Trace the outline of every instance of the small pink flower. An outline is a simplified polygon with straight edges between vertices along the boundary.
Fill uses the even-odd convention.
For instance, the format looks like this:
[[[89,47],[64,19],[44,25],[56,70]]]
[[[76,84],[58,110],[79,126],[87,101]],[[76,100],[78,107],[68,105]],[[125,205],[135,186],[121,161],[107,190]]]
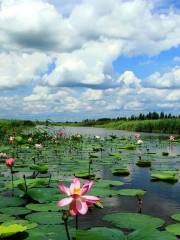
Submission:
[[[0,157],[4,158],[5,156],[6,158],[7,154],[2,152],[0,152]]]
[[[57,138],[58,137],[64,137],[65,134],[63,130],[59,131],[56,133]]]
[[[5,161],[6,166],[11,167],[14,165],[15,160],[12,158],[6,158]]]
[[[136,141],[137,140],[140,139],[141,135],[140,133],[136,133],[135,136]]]
[[[175,138],[172,134],[169,138],[170,141],[174,141],[175,139]]]
[[[90,180],[85,183],[82,187],[81,189],[80,184],[80,179],[75,177],[72,182],[69,188],[60,183],[59,185],[58,183],[58,188],[64,193],[68,196],[68,197],[58,201],[57,205],[58,207],[62,207],[68,205],[69,205],[69,211],[71,215],[76,215],[80,214],[84,215],[87,213],[88,209],[88,207],[100,201],[100,200],[98,197],[94,196],[85,195],[90,189],[92,187],[93,183],[94,182]]]

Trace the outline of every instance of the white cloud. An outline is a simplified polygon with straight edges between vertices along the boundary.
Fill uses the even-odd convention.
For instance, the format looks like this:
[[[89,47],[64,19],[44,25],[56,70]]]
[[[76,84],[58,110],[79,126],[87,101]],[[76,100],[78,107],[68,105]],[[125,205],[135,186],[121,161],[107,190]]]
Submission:
[[[3,91],[0,100],[2,111],[6,111],[27,114],[50,114],[66,112],[89,114],[105,113],[110,114],[116,111],[135,111],[166,109],[178,109],[180,81],[180,66],[169,69],[164,73],[156,72],[150,75],[145,82],[128,67],[119,77],[112,64],[119,56],[136,56],[140,54],[151,56],[176,46],[180,45],[180,14],[172,9],[162,14],[156,11],[154,7],[156,1],[136,0],[111,0],[107,1],[101,0],[74,0],[70,2],[62,0],[54,6],[51,0],[0,0],[0,42],[1,46],[0,61],[0,87]],[[19,95],[15,90],[6,90],[26,85],[28,89]],[[173,60],[178,63],[180,57],[176,56]],[[121,73],[121,63],[119,69]]]
[[[44,76],[44,81],[48,83],[48,84],[52,86],[73,85],[98,85],[112,80],[112,62],[117,58],[117,54],[122,46],[118,42],[114,41],[106,41],[98,42],[92,41],[85,44],[83,48],[79,50],[74,51],[70,53],[59,54],[58,58],[56,62],[56,66],[52,73],[48,75]]]
[[[151,75],[147,78],[147,82],[149,86],[151,86],[155,88],[180,88],[180,66],[177,66],[172,69],[162,74],[158,72],[155,73]]]
[[[34,53],[30,54],[24,53],[19,53],[11,52],[9,53],[0,53],[0,88],[11,88],[30,83],[32,81],[36,80],[40,78],[40,74],[47,70],[48,66],[48,64],[52,61],[50,57],[43,53]]]

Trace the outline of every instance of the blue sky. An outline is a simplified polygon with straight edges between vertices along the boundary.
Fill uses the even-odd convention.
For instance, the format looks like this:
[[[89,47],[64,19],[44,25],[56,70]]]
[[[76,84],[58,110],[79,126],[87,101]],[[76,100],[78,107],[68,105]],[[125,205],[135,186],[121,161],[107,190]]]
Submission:
[[[0,0],[0,41],[1,45],[0,58],[0,87],[1,91],[0,102],[0,118],[51,119],[57,121],[75,121],[87,118],[92,118],[126,116],[143,112],[154,111],[180,114],[180,1],[170,0],[71,0]]]

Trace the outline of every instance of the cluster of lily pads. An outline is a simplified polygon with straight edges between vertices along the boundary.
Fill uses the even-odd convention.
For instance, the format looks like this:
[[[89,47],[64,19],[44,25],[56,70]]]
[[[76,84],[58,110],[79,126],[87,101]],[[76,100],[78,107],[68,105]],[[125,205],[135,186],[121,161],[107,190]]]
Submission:
[[[180,223],[168,225],[161,219],[153,216],[142,214],[142,200],[145,193],[146,195],[146,189],[142,189],[126,188],[123,181],[107,179],[103,176],[104,169],[108,170],[112,175],[123,178],[131,174],[131,170],[130,165],[134,164],[139,167],[146,167],[150,168],[150,176],[152,180],[168,181],[175,184],[179,179],[179,172],[175,167],[170,170],[168,166],[160,164],[156,160],[157,155],[162,160],[169,157],[169,151],[166,155],[163,151],[158,154],[151,151],[146,141],[139,141],[141,136],[123,137],[118,137],[112,135],[105,138],[98,136],[90,137],[84,137],[79,134],[68,136],[63,130],[55,132],[42,128],[37,128],[19,133],[15,132],[1,139],[0,154],[0,239],[54,240],[58,239],[65,240],[69,239],[84,240],[161,240],[175,240],[176,236],[180,236]],[[108,212],[108,198],[112,200],[115,196],[119,199],[123,197],[132,197],[137,205],[137,212]],[[84,193],[89,191],[88,195],[96,197],[91,202],[87,200],[87,210],[79,209],[77,204],[73,209],[68,205],[80,200],[79,196],[83,195],[79,188],[74,188],[72,193],[72,183],[73,179],[81,179],[81,182],[92,186],[84,190]],[[84,219],[89,222],[93,222],[95,217],[101,219],[101,224],[95,225],[91,227],[84,223]],[[71,199],[65,204],[58,204],[63,198],[67,199],[64,193]],[[175,213],[171,218],[180,222],[180,213]],[[175,143],[175,138],[167,143],[169,146]],[[60,189],[66,189],[60,192],[57,186],[62,183]],[[107,207],[107,214],[102,214],[102,211]],[[9,165],[7,159],[14,159]],[[69,191],[65,186],[71,186]],[[80,218],[77,225],[77,216]],[[83,205],[85,200],[82,198]]]

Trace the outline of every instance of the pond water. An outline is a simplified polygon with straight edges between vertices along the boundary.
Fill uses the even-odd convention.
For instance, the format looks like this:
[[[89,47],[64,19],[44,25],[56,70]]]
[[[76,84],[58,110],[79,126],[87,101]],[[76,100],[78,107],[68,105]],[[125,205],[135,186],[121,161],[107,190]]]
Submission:
[[[134,188],[143,189],[147,191],[147,192],[143,198],[142,213],[160,217],[164,219],[168,223],[173,222],[170,216],[174,213],[180,212],[180,181],[174,184],[163,182],[155,182],[151,181],[150,173],[150,169],[146,168],[140,168],[135,164],[138,159],[138,154],[141,153],[142,154],[146,152],[146,148],[148,147],[150,152],[156,153],[148,156],[149,160],[153,160],[153,166],[162,167],[165,165],[168,168],[165,170],[172,169],[180,169],[180,143],[173,143],[171,146],[163,141],[164,139],[168,139],[169,135],[165,134],[151,133],[141,133],[141,137],[144,141],[144,146],[138,148],[134,154],[130,153],[130,156],[126,156],[132,159],[128,163],[131,172],[129,176],[125,177],[113,176],[111,172],[108,167],[104,166],[101,173],[101,177],[104,179],[120,180],[126,183],[120,188]],[[100,215],[107,213],[122,211],[137,211],[137,202],[136,198],[129,197],[125,197],[121,196],[120,198],[118,197],[106,198],[104,201],[104,209],[100,210]],[[64,127],[65,132],[69,135],[72,135],[78,133],[83,135],[92,137],[97,135],[103,137],[107,137],[111,135],[115,135],[119,137],[126,137],[126,136],[134,138],[134,132],[115,130],[111,130],[102,128],[80,127]],[[98,217],[94,214],[93,222],[88,220],[92,217],[87,216],[81,218],[84,218],[83,222],[83,226],[90,225],[97,225],[104,226],[104,221],[102,224],[101,216]],[[169,152],[169,157],[162,157],[162,152]],[[52,129],[60,129],[60,127],[56,127]],[[87,224],[85,221],[86,218]]]
[[[173,182],[159,181],[152,181],[151,173],[161,173],[164,171],[174,171],[180,180],[179,172],[180,164],[180,145],[179,136],[176,136],[177,141],[170,142],[168,134],[157,134],[141,133],[142,145],[137,145],[135,138],[135,133],[126,131],[112,130],[102,128],[80,127],[44,127],[49,134],[53,136],[58,131],[63,129],[65,133],[65,137],[59,138],[59,142],[43,133],[39,138],[40,128],[32,143],[28,144],[28,136],[25,136],[24,142],[14,146],[13,148],[6,143],[7,151],[16,158],[14,169],[14,179],[18,181],[22,181],[21,190],[24,185],[23,174],[30,181],[36,172],[32,169],[33,163],[48,166],[48,172],[37,176],[48,180],[51,173],[51,181],[49,185],[45,184],[41,186],[35,187],[24,198],[25,202],[22,207],[27,208],[27,204],[37,205],[51,203],[56,210],[52,210],[52,215],[58,215],[58,224],[55,218],[55,224],[51,224],[51,232],[53,228],[59,226],[59,215],[56,205],[57,201],[64,197],[57,188],[57,182],[61,181],[65,181],[67,186],[69,185],[73,175],[78,176],[83,173],[88,171],[90,158],[92,160],[91,173],[96,174],[96,178],[107,180],[114,180],[125,183],[123,185],[110,188],[108,185],[104,187],[100,185],[102,181],[96,181],[92,189],[97,191],[91,195],[97,195],[101,197],[103,208],[101,209],[92,208],[88,214],[84,216],[79,216],[79,227],[83,229],[100,226],[115,227],[114,225],[102,219],[106,214],[115,213],[130,212],[135,213],[139,212],[138,199],[136,195],[132,196],[124,196],[116,192],[125,189],[136,189],[145,190],[146,194],[142,198],[141,212],[144,214],[162,218],[167,225],[175,222],[170,216],[176,213],[180,213],[180,181]],[[9,170],[5,165],[3,159],[0,159],[0,195],[7,197],[11,195],[11,175]],[[43,217],[39,221],[33,214],[41,214],[40,210],[34,210],[31,205],[30,211],[27,215],[17,216],[17,218],[24,219],[31,219],[39,224],[40,228],[43,226]],[[42,230],[36,228],[29,231],[30,236],[23,236],[12,238],[16,240],[33,239],[40,239],[32,237],[34,230],[38,234],[42,234]],[[129,170],[129,175],[125,176],[113,174],[113,168],[123,168]],[[140,167],[136,165],[139,159],[151,162],[151,167]],[[23,198],[22,192],[16,186],[15,191],[15,196],[19,198]],[[42,140],[43,148],[39,150],[33,147]],[[0,217],[4,211],[0,200]],[[84,137],[78,139],[74,138],[70,136],[77,136],[78,133]],[[70,222],[70,226],[75,226],[75,219]],[[49,230],[49,220],[45,219],[47,225]],[[59,239],[57,235],[53,240]],[[135,146],[129,150],[129,146]],[[108,196],[111,190],[112,196]],[[107,191],[105,194],[100,190]],[[94,137],[99,135],[100,139]],[[126,229],[126,233],[130,231]]]

